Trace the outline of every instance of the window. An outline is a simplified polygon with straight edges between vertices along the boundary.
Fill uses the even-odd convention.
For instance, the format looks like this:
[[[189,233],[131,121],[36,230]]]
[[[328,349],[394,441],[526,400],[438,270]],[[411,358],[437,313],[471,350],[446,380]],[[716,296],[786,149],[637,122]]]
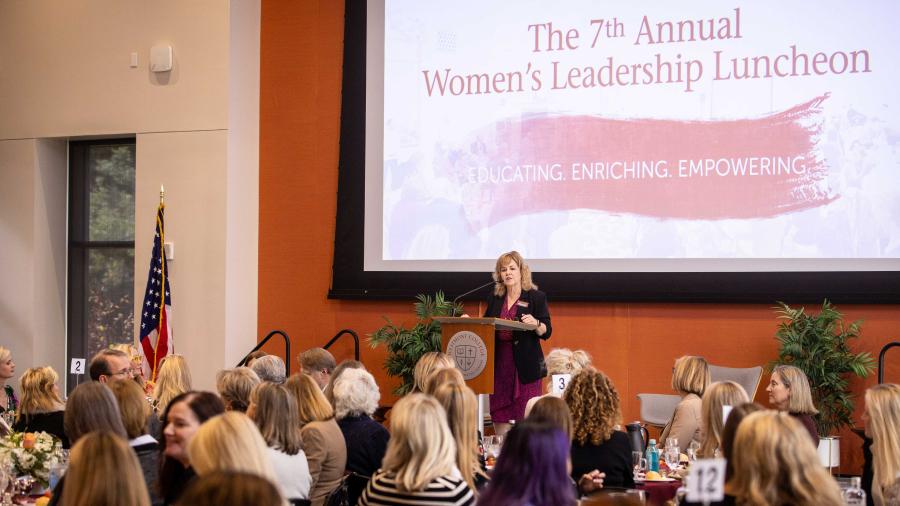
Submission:
[[[135,196],[135,140],[129,139],[71,142],[69,149],[69,276],[68,293],[68,358],[88,358],[113,343],[132,343],[134,339],[133,315],[134,311],[134,236]]]

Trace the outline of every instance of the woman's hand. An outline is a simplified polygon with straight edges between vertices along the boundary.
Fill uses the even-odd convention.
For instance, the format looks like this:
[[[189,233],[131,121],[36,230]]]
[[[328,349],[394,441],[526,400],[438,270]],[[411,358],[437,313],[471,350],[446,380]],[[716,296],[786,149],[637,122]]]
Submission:
[[[585,474],[579,479],[578,484],[579,489],[582,493],[587,494],[603,488],[603,484],[605,476],[605,473],[601,473],[597,469]]]

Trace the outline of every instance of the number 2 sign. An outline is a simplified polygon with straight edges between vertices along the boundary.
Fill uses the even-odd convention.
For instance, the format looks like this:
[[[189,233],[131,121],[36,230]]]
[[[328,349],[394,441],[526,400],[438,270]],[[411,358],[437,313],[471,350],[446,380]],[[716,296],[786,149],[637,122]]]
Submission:
[[[720,501],[724,500],[724,493],[725,471],[726,463],[724,459],[700,459],[691,464],[690,474],[686,477],[687,501],[707,503],[714,501]]]

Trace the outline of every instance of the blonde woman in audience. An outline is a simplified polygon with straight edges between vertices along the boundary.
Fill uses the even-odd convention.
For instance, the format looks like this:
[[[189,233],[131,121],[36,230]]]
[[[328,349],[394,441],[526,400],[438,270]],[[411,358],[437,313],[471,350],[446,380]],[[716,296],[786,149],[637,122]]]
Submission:
[[[69,448],[69,441],[64,428],[64,415],[65,405],[60,397],[58,383],[58,375],[50,366],[28,368],[20,379],[20,389],[22,397],[13,430],[20,432],[30,432],[45,431],[61,440],[64,448]]]
[[[534,422],[551,424],[563,430],[570,442],[572,441],[573,433],[573,425],[571,413],[569,408],[565,401],[561,398],[553,396],[539,397],[534,404],[531,411],[526,419]]]
[[[156,489],[156,482],[158,477],[160,445],[156,439],[148,434],[147,420],[152,408],[146,401],[143,391],[137,382],[119,381],[109,383],[108,387],[115,397],[121,416],[121,420],[128,438],[129,445],[137,456],[153,504],[162,504]]]
[[[249,367],[239,367],[232,369],[221,370],[217,375],[217,390],[225,405],[226,410],[233,410],[242,412],[246,412],[250,402],[250,396],[252,391],[261,381],[257,374]]]
[[[188,452],[189,445],[202,423],[225,411],[221,398],[210,392],[187,392],[174,398],[167,406],[163,416],[165,444],[163,451],[158,480],[159,491],[166,504],[175,503],[192,479],[196,476]]]
[[[252,473],[232,471],[214,471],[197,478],[185,492],[177,504],[179,506],[288,506],[276,486],[264,478]]]
[[[842,506],[843,502],[837,482],[820,463],[815,449],[808,441],[808,435],[801,424],[787,413],[771,411],[760,411],[747,415],[737,428],[731,459],[734,467],[734,473],[727,485],[729,494],[734,496],[737,504],[751,506],[787,505],[798,506]]]
[[[702,399],[702,433],[700,448],[698,454],[700,458],[710,458],[717,457],[720,452],[723,427],[725,423],[723,415],[724,406],[735,407],[749,402],[748,395],[742,386],[732,381],[710,383]]]
[[[478,446],[477,419],[477,397],[471,389],[464,384],[449,382],[435,388],[432,395],[443,407],[446,412],[448,424],[456,445],[456,464],[466,482],[470,488],[477,491],[487,482],[488,476],[482,471]]]
[[[0,414],[9,412],[16,413],[18,408],[18,399],[15,394],[13,387],[7,383],[14,377],[15,371],[15,364],[10,350],[4,347],[0,346]]]
[[[137,458],[123,438],[107,432],[99,431],[90,433],[79,439],[71,451],[70,461],[65,477],[69,484],[62,492],[60,503],[69,506],[127,505],[140,506],[150,506],[150,500]]]
[[[300,427],[297,421],[299,417],[296,400],[285,386],[263,381],[252,391],[247,415],[256,423],[264,440],[268,447],[267,451],[272,463],[279,487],[283,496],[288,499],[307,499],[309,495],[311,479],[306,455],[302,448],[302,439]]]
[[[455,368],[455,363],[451,357],[445,353],[441,352],[427,352],[419,358],[414,369],[413,376],[414,381],[411,392],[424,392],[427,379],[436,371],[443,368]]]
[[[816,448],[819,443],[819,437],[817,428],[813,418],[818,412],[813,403],[809,382],[804,372],[799,368],[788,365],[778,365],[773,370],[769,385],[766,390],[769,395],[769,402],[775,409],[786,412],[798,419],[808,432]]]
[[[436,370],[429,376],[425,382],[425,387],[422,393],[432,395],[437,388],[443,385],[450,383],[461,385],[465,385],[465,380],[462,374],[458,368],[454,367],[450,368],[444,368]]]
[[[872,488],[872,495],[876,506],[900,506],[900,384],[880,384],[867,389],[865,396],[865,408],[863,416],[866,435],[873,440],[872,447],[874,476]]]
[[[573,351],[566,348],[555,348],[550,351],[546,358],[546,363],[548,371],[548,378],[552,378],[553,375],[564,374],[569,374],[573,376],[584,368],[591,365],[591,358],[589,354],[582,350]],[[528,417],[531,409],[538,400],[544,397],[554,395],[561,398],[561,394],[552,394],[552,383],[548,381],[546,391],[544,395],[529,399],[525,408],[525,416]]]
[[[87,433],[100,430],[112,433],[127,440],[127,434],[123,425],[117,401],[111,390],[101,383],[93,381],[78,385],[72,392],[69,397],[64,417],[64,425],[67,436],[73,444]]]
[[[201,425],[188,445],[188,452],[191,464],[198,476],[215,471],[239,471],[252,473],[265,478],[276,484],[277,480],[268,452],[267,446],[253,421],[244,413],[230,411],[213,417]]]
[[[165,412],[169,403],[174,398],[186,392],[191,391],[192,387],[191,375],[186,361],[182,355],[173,354],[166,357],[162,361],[157,375],[157,379],[152,396],[153,407],[156,413],[160,414]]]
[[[436,506],[442,504],[462,506],[474,504],[474,492],[460,475],[456,462],[456,446],[443,409],[435,399],[422,393],[412,393],[398,400],[392,411],[391,437],[381,470],[372,477],[359,502],[360,506],[391,506],[401,503],[408,506],[423,505]]]
[[[333,410],[313,377],[307,374],[299,374],[290,377],[285,384],[297,401],[304,448],[307,457],[311,479],[310,499],[313,506],[323,505],[327,495],[340,485],[347,463],[347,450],[343,435],[335,419]]]
[[[660,440],[663,445],[668,438],[677,438],[679,448],[684,449],[688,448],[692,442],[701,443],[700,429],[702,422],[702,398],[710,381],[710,375],[707,362],[704,358],[697,356],[683,356],[676,360],[673,370],[671,385],[681,398],[672,417],[661,434]]]

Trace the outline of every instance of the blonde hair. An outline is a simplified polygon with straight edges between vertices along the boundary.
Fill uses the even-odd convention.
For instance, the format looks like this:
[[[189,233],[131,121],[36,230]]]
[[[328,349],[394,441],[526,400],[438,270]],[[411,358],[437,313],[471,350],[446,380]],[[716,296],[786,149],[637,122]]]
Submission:
[[[128,436],[123,424],[116,399],[112,392],[105,384],[95,381],[79,384],[72,392],[68,400],[68,407],[64,414],[64,427],[66,435],[73,443],[88,433],[99,430],[113,433],[124,438]]]
[[[733,381],[712,382],[707,388],[702,400],[701,416],[702,430],[701,444],[698,455],[704,458],[713,458],[717,449],[721,446],[724,423],[723,409],[725,405],[735,407],[750,402],[747,393],[741,385]]]
[[[0,346],[0,362],[5,362],[11,359],[12,354],[10,349],[6,348],[7,347]]]
[[[223,400],[227,409],[245,412],[248,408],[252,391],[261,381],[257,374],[249,367],[236,367],[238,368],[222,370],[217,373],[216,383],[218,393]]]
[[[202,424],[188,445],[188,452],[191,465],[200,476],[213,471],[246,471],[266,478],[274,482],[278,482],[267,451],[267,446],[255,424],[245,414],[235,411],[229,411],[212,418]]]
[[[543,423],[547,423],[560,428],[571,443],[573,434],[573,423],[571,413],[567,403],[561,398],[553,396],[543,396],[536,401],[526,419],[529,420]]]
[[[598,445],[610,439],[616,425],[621,421],[620,401],[617,391],[611,380],[601,371],[589,367],[574,375],[563,395],[571,413],[573,430],[571,438],[581,445],[585,445],[589,442],[594,445]]]
[[[521,276],[521,286],[523,291],[526,291],[539,288],[537,284],[533,282],[530,268],[520,253],[516,251],[510,251],[499,256],[495,265],[495,271],[491,274],[495,283],[494,290],[494,295],[501,296],[506,293],[506,289],[501,277],[501,269],[511,262],[515,263],[519,269]]]
[[[115,350],[120,351],[124,353],[128,356],[130,360],[135,361],[136,358],[140,358],[140,354],[137,349],[137,347],[132,344],[128,343],[113,343],[115,344],[110,344],[108,348],[111,350]]]
[[[475,482],[476,474],[486,478],[481,470],[479,459],[477,424],[477,397],[469,387],[460,383],[446,383],[436,387],[432,395],[443,407],[446,413],[448,425],[456,444],[456,464],[464,479],[472,489],[476,491]]]
[[[876,498],[884,500],[882,490],[897,481],[897,477],[900,472],[900,421],[900,385],[894,384],[879,384],[868,389],[865,394],[865,411],[868,417],[868,426],[873,442],[872,446],[874,475],[872,491]]]
[[[812,398],[810,386],[806,374],[800,369],[794,366],[786,365],[778,365],[773,370],[772,375],[778,374],[782,382],[789,390],[789,401],[787,411],[790,413],[816,415],[818,411],[815,407]]]
[[[116,504],[142,506],[150,506],[150,498],[138,459],[126,441],[111,433],[99,431],[89,433],[78,440],[71,450],[71,460],[66,473],[66,485],[63,489],[60,503],[69,506],[94,506],[100,504],[111,505]]]
[[[29,415],[64,410],[63,402],[54,388],[58,380],[58,375],[51,366],[28,368],[20,379],[20,389],[22,397],[16,419],[21,419],[23,415]]]
[[[297,401],[299,420],[301,428],[310,422],[315,421],[322,421],[330,419],[334,417],[334,410],[313,378],[306,374],[298,374],[290,377],[284,384],[288,391],[292,393]]]
[[[414,382],[412,392],[424,392],[426,387],[426,383],[432,374],[439,369],[455,367],[454,359],[445,353],[433,351],[424,353],[416,363],[413,373]]]
[[[459,369],[455,367],[448,367],[439,369],[433,372],[427,380],[423,392],[427,394],[432,395],[437,388],[444,384],[451,383],[462,385],[465,385],[465,381],[464,377]]]
[[[737,504],[757,506],[789,504],[799,506],[841,506],[843,502],[837,483],[820,463],[815,448],[811,443],[808,433],[802,425],[788,413],[766,410],[749,414],[738,426],[730,458],[734,466],[734,473],[728,487],[737,500]]]
[[[707,361],[703,357],[686,355],[681,357],[676,360],[673,372],[671,384],[673,390],[683,395],[693,393],[702,398],[705,391],[710,382],[710,375]]]
[[[382,465],[383,470],[394,473],[397,487],[402,492],[415,492],[423,490],[433,479],[450,474],[456,467],[456,444],[447,422],[445,411],[434,398],[421,393],[411,393],[398,401],[392,410],[391,435]]]
[[[302,438],[298,418],[299,418],[296,398],[282,385],[269,382],[262,382],[253,389],[250,395],[250,401],[254,406],[253,419],[256,423],[265,442],[270,446],[288,455],[297,455],[302,449]]]
[[[165,357],[160,366],[152,397],[157,412],[163,413],[171,400],[181,394],[192,390],[192,382],[190,372],[186,361],[182,355],[173,354]]]
[[[116,399],[121,417],[121,420],[128,437],[134,439],[142,435],[147,433],[147,419],[151,410],[150,406],[146,400],[144,393],[138,384],[132,381],[114,381],[107,384]]]

